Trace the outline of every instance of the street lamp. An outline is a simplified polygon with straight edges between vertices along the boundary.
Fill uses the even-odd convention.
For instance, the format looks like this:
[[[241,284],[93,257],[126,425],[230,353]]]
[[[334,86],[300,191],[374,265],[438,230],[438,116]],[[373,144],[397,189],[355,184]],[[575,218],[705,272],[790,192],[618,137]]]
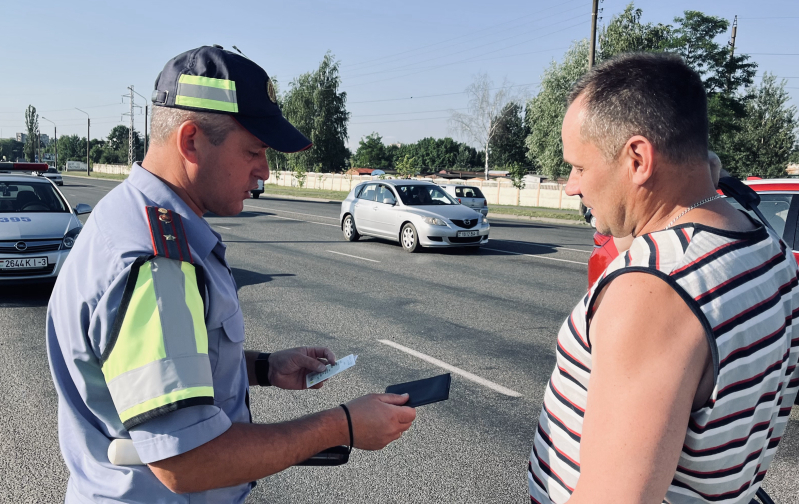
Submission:
[[[139,96],[145,100],[145,105],[144,109],[145,117],[144,143],[144,156],[146,156],[147,150],[147,142],[148,120],[148,99],[144,96],[137,92],[131,88],[131,91]]]
[[[46,118],[42,116],[42,119],[52,123],[54,126],[54,131],[55,153],[55,162],[56,170],[58,170],[58,148],[57,141],[58,143],[57,134],[57,127],[55,123],[53,121]]]
[[[90,176],[89,161],[90,161],[89,157],[90,145],[90,119],[89,114],[82,110],[78,108],[75,109],[87,115],[87,156],[86,154],[87,160],[87,176]]]

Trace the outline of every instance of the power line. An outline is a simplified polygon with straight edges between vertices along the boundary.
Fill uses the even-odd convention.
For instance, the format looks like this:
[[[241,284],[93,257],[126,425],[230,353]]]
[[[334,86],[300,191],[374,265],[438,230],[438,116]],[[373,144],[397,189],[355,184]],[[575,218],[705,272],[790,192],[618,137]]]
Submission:
[[[799,53],[747,53],[745,54],[754,55],[762,55],[781,56],[799,56]]]
[[[410,112],[397,113],[377,114],[362,114],[354,115],[354,117],[363,117],[386,116],[405,115],[418,114],[438,112],[447,112],[453,110],[460,111],[467,110],[467,108],[460,108],[458,109],[442,109],[422,111]]]
[[[373,59],[341,66],[350,68],[367,64],[386,59],[393,59],[401,55],[418,51],[439,45],[469,37],[474,37],[475,33],[468,33],[463,35],[442,41],[395,53]],[[483,29],[478,32],[479,33],[487,31],[491,31],[498,27],[540,14],[556,7],[570,4],[580,0],[570,0],[560,5],[555,5],[541,11],[537,11],[520,17],[516,17],[511,21],[499,23]]]
[[[468,93],[465,91],[460,92],[456,92],[430,95],[414,96],[398,98],[385,99],[371,100],[355,102],[350,102],[350,104],[371,103],[379,102],[396,101],[437,97],[446,96],[458,95]],[[533,82],[529,83],[509,86],[510,87],[516,87],[527,86],[535,84],[538,84],[538,82]],[[500,89],[498,88],[490,88],[490,90]]]
[[[443,116],[439,117],[426,118],[416,119],[393,120],[385,121],[374,121],[366,122],[350,123],[351,125],[362,124],[376,124],[387,123],[402,122],[417,121],[436,120],[445,119],[449,119],[450,116]]]
[[[76,108],[72,107],[72,108],[63,109],[43,110],[37,110],[37,113],[48,113],[68,111],[72,111]],[[80,108],[86,108],[91,109],[107,107],[121,105],[117,102],[112,104],[100,105],[85,107]],[[0,112],[0,114],[16,114],[21,112],[15,111],[13,112]]]

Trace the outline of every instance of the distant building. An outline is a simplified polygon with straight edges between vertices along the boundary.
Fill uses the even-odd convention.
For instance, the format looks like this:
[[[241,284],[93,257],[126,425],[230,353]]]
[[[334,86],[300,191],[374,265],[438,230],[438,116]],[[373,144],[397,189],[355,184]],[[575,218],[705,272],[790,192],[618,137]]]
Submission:
[[[16,141],[24,143],[26,143],[27,139],[27,134],[23,133],[16,133]]]
[[[40,142],[43,147],[45,147],[49,145],[50,141],[49,136],[46,134],[41,134],[41,132],[39,136],[40,138]]]
[[[799,163],[795,163],[797,164],[789,164],[786,169],[786,171],[787,175],[794,176],[799,176]]]
[[[375,170],[371,168],[350,168],[346,173],[346,174],[351,175],[371,175],[371,173]]]

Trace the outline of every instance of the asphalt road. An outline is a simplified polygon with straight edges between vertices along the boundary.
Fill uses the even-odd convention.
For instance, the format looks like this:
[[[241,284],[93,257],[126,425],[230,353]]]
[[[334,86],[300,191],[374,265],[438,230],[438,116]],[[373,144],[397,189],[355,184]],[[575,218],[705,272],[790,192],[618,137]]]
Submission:
[[[407,255],[397,243],[367,238],[351,243],[344,240],[337,225],[338,204],[264,198],[246,201],[245,212],[235,218],[209,217],[209,221],[228,243],[228,259],[233,269],[244,314],[248,349],[272,350],[301,345],[328,345],[340,356],[359,354],[357,366],[332,379],[322,390],[299,392],[255,388],[252,392],[252,411],[255,422],[276,422],[335,406],[361,394],[383,391],[387,385],[437,375],[444,370],[419,356],[428,356],[476,375],[486,382],[477,383],[454,373],[449,401],[419,408],[416,424],[399,440],[380,452],[355,451],[346,466],[329,468],[293,468],[260,481],[247,502],[410,502],[527,502],[526,466],[545,386],[554,365],[555,336],[560,325],[586,288],[586,264],[591,248],[591,230],[585,227],[492,219],[491,242],[477,254],[436,250]],[[48,288],[2,288],[0,300],[0,380],[4,392],[0,397],[0,502],[61,502],[68,475],[59,453],[56,431],[56,396],[50,378],[43,339]],[[799,415],[795,409],[786,435],[764,485],[778,503],[799,503]],[[117,182],[69,177],[62,189],[72,203],[96,204]]]

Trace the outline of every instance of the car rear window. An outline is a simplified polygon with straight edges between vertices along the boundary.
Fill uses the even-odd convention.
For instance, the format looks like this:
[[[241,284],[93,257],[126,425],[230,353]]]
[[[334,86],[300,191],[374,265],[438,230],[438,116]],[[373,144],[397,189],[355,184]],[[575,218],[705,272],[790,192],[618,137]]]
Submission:
[[[455,189],[455,196],[463,198],[485,198],[479,188],[475,187],[465,186],[457,186]]]
[[[787,194],[766,194],[760,193],[761,202],[758,207],[764,216],[780,237],[784,237],[784,231],[792,199],[795,195]],[[727,201],[739,210],[744,210],[733,198],[727,198]],[[752,212],[748,212],[755,220],[759,220],[757,216]]]
[[[26,181],[22,182],[6,182],[0,181],[0,213],[43,212],[70,212],[63,199],[57,194],[51,182]]]

